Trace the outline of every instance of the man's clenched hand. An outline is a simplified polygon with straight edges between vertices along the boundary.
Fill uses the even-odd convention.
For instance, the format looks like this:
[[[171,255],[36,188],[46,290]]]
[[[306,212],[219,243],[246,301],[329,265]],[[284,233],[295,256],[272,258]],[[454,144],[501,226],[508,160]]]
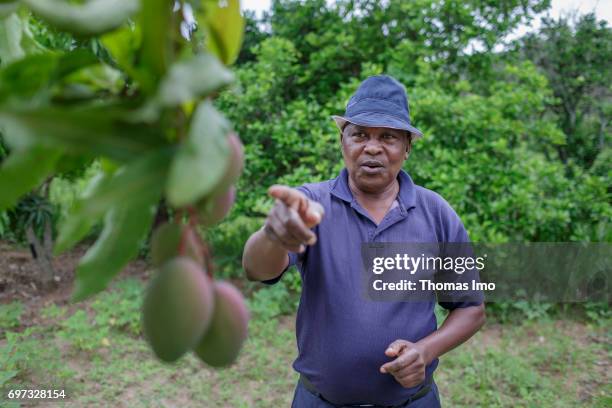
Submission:
[[[389,357],[395,357],[395,359],[381,366],[380,373],[390,373],[403,387],[408,388],[416,386],[422,383],[425,379],[426,360],[425,351],[418,345],[402,339],[395,341],[389,345],[385,353]]]
[[[316,235],[309,229],[320,223],[324,214],[323,207],[318,203],[309,199],[300,191],[287,186],[277,185],[272,185],[268,191],[269,195],[276,199],[275,205],[268,215],[264,228],[265,233],[268,238],[278,243],[285,249],[292,252],[303,252],[305,249],[305,245],[313,245],[316,241]]]

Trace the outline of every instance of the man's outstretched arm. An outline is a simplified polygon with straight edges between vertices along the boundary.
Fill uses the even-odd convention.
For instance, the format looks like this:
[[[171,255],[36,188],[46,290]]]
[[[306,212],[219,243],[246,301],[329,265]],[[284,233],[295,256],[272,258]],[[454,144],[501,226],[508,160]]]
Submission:
[[[310,229],[319,223],[323,216],[323,209],[319,204],[308,199],[301,191],[285,186],[276,185],[269,188],[269,194],[276,199],[275,205],[270,212],[263,227],[252,235],[247,241],[244,250],[242,264],[248,279],[257,281],[273,279],[280,275],[289,263],[288,252],[303,252],[306,245],[313,245],[316,241],[316,236]]]
[[[276,242],[269,239],[264,230],[265,226],[252,235],[246,242],[243,254],[242,265],[248,279],[254,281],[260,281],[273,279],[280,275],[282,271],[286,268],[289,262],[288,251],[281,246]]]

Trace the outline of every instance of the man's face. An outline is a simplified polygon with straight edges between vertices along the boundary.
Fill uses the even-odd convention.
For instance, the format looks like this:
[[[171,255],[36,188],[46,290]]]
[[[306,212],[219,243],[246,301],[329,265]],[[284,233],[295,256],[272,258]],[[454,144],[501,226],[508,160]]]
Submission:
[[[407,159],[410,147],[407,132],[402,130],[378,127],[363,127],[349,123],[344,129],[342,136],[342,152],[349,176],[353,182],[361,191],[375,193],[381,192],[395,180],[405,160]]]

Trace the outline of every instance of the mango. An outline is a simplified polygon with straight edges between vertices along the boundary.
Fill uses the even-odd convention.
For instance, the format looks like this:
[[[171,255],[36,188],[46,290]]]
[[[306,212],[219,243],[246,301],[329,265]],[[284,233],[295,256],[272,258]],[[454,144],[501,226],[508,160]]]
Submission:
[[[230,210],[235,200],[235,192],[236,190],[234,186],[230,186],[229,189],[222,193],[207,200],[203,200],[198,204],[197,208],[199,216],[199,222],[205,227],[213,226],[224,218]]]
[[[227,163],[225,173],[221,179],[214,188],[210,196],[215,196],[227,190],[230,186],[236,182],[242,171],[244,164],[244,154],[242,142],[238,136],[234,133],[230,133],[228,136],[228,141],[230,148],[230,156]]]
[[[230,160],[230,165],[227,170],[227,173],[222,181],[226,184],[220,186],[220,188],[224,189],[228,186],[235,183],[240,175],[243,169],[244,163],[244,150],[243,145],[239,137],[235,133],[231,133],[228,135],[228,139],[231,151]]]
[[[243,146],[238,136],[234,133],[230,133],[227,137],[230,148],[230,156],[226,166],[225,173],[209,194],[199,200],[195,205],[198,212],[200,223],[205,227],[209,227],[217,223],[224,218],[231,208],[234,202],[236,190],[234,185],[242,171],[244,163],[244,155]]]
[[[205,256],[195,231],[190,226],[177,223],[166,223],[159,226],[155,231],[151,239],[151,255],[152,263],[155,267],[159,267],[167,261],[177,256],[185,256],[194,260],[198,265],[203,265]]]
[[[214,282],[215,308],[209,329],[194,349],[195,354],[204,362],[214,367],[221,367],[231,365],[237,358],[248,333],[248,323],[250,316],[242,295],[238,289],[228,282]]]
[[[176,257],[164,263],[150,282],[145,297],[143,307],[143,321],[144,333],[156,356],[161,360],[167,362],[172,362],[178,359],[186,352],[194,348],[210,326],[215,302],[212,280],[204,271],[203,268],[188,257]]]

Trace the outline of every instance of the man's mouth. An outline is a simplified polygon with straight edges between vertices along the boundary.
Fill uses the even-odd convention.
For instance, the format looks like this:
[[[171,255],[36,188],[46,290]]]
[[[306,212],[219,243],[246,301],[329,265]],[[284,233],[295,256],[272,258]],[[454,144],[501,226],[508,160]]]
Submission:
[[[381,162],[374,160],[369,160],[362,163],[361,164],[362,167],[370,168],[372,169],[377,168],[384,167],[384,166]]]
[[[367,160],[369,161],[364,161],[360,166],[362,170],[363,173],[373,175],[377,175],[381,173],[384,169],[384,165],[380,162],[375,160]]]

